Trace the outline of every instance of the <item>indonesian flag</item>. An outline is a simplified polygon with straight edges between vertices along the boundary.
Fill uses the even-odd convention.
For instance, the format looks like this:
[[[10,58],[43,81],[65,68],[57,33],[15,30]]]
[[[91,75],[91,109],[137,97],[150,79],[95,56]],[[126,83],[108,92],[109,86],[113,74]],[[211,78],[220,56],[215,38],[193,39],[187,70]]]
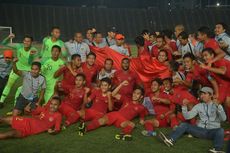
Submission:
[[[167,66],[164,65],[157,60],[151,57],[147,54],[143,54],[136,58],[131,58],[130,61],[130,69],[138,74],[139,78],[143,81],[143,83],[147,84],[153,79],[158,77],[160,78],[164,78],[172,76]],[[100,48],[94,46],[90,46],[91,51],[95,53],[97,57],[96,58],[96,62],[98,65],[103,67],[105,59],[107,58],[111,58],[114,62],[114,68],[117,69],[121,69],[121,62],[123,58],[129,58],[129,57],[119,53],[108,47]]]

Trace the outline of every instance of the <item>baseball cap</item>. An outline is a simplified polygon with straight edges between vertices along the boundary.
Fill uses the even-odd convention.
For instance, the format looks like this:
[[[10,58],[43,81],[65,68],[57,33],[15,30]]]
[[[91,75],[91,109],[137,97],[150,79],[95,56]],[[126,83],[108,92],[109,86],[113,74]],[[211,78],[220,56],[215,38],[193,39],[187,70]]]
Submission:
[[[13,51],[11,50],[5,50],[3,54],[4,58],[12,58],[13,56]]]
[[[200,91],[201,92],[205,93],[209,93],[213,95],[213,89],[209,87],[202,87]]]
[[[124,35],[120,34],[116,34],[115,38],[116,40],[120,40],[125,38]]]

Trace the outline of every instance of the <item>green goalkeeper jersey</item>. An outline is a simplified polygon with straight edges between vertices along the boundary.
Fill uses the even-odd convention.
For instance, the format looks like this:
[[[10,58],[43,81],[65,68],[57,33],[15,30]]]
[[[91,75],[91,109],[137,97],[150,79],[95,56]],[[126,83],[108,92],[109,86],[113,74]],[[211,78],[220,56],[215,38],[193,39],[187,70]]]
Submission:
[[[66,48],[65,50],[64,42],[62,40],[58,39],[57,41],[53,42],[51,39],[51,37],[45,37],[43,40],[43,44],[42,49],[40,55],[40,56],[43,60],[44,61],[49,60],[47,59],[51,58],[51,51],[53,46],[56,45],[60,46],[62,51],[62,52],[61,56],[64,57],[68,56],[67,55]]]
[[[50,58],[43,64],[42,69],[42,73],[46,78],[47,85],[48,84],[52,83],[56,84],[54,83],[58,80],[54,78],[54,75],[57,70],[63,65],[66,63],[61,59],[60,58],[56,61],[55,61],[51,58]]]

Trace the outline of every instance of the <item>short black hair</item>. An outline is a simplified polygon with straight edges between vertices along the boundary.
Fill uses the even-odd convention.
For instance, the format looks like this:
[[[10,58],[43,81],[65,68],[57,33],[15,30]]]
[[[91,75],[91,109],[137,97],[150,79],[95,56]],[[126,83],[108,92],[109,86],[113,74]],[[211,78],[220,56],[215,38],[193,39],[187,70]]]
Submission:
[[[126,57],[122,59],[122,62],[126,60],[130,62],[129,58],[126,58]]]
[[[171,70],[175,72],[179,70],[180,64],[179,62],[175,61],[171,60],[173,61],[170,61],[169,63]]]
[[[173,83],[173,81],[172,77],[166,77],[168,78],[164,78],[162,81],[162,82],[166,81],[170,81],[170,83]]]
[[[58,96],[54,96],[50,99],[58,101],[60,106],[61,102],[61,98]]]
[[[158,53],[159,56],[160,52],[164,52],[167,58],[168,61],[168,52],[167,51],[163,49],[164,50],[160,50]]]
[[[60,27],[58,26],[53,26],[51,29],[52,32],[55,28],[56,29],[60,30]]]
[[[23,39],[28,38],[33,42],[33,37],[29,35],[25,35],[24,37],[25,38]]]
[[[78,73],[75,77],[75,78],[80,77],[81,77],[84,79],[82,80],[86,80],[86,78],[85,74],[81,73]]]
[[[155,38],[159,38],[163,39],[164,42],[165,40],[163,35],[159,35]]]
[[[206,34],[208,38],[209,36],[209,38],[213,37],[213,34],[209,27],[205,26],[203,26],[199,28],[198,31],[199,32],[203,34]]]
[[[148,29],[143,29],[141,33],[141,35],[148,34],[150,33]]]
[[[110,86],[112,83],[112,82],[110,78],[106,77],[107,78],[104,78],[99,81],[104,82],[105,82],[109,84]]]
[[[215,53],[213,49],[211,48],[205,48],[202,50],[202,54],[203,52],[207,52],[212,55],[213,53],[215,56]]]
[[[166,29],[161,31],[161,35],[168,37],[170,39],[172,39],[173,34],[172,30]]]
[[[137,36],[134,40],[136,44],[136,45],[143,46],[144,46],[145,42],[144,38],[142,37],[144,36]]]
[[[52,46],[52,51],[54,48],[58,49],[59,52],[61,52],[61,47],[57,45],[53,45],[55,46]]]
[[[141,96],[142,94],[144,97],[145,92],[144,88],[139,85],[136,85],[133,89],[133,91],[138,90],[142,91],[141,92]]]
[[[178,37],[181,37],[183,39],[188,39],[189,36],[187,32],[183,31],[180,33],[179,33]]]
[[[38,68],[41,69],[41,63],[39,62],[35,62],[37,61],[31,63],[33,64],[30,65],[34,66],[33,65],[40,67]]]
[[[92,55],[93,56],[96,58],[96,54],[93,52],[89,52],[86,57],[88,58],[88,57]]]
[[[228,30],[228,25],[226,23],[222,22],[219,22],[215,25],[219,25],[218,24],[222,26],[224,30],[225,29],[227,32]]]
[[[183,57],[183,59],[188,58],[192,59],[190,60],[195,60],[195,56],[194,55],[190,53],[186,53]]]
[[[154,78],[151,82],[151,83],[156,82],[160,85],[162,85],[162,79],[158,78]]]
[[[77,57],[81,58],[82,57],[78,54],[74,54],[71,56],[71,60],[73,60],[77,58]]]
[[[108,61],[111,61],[113,66],[113,60],[110,58],[106,58],[104,62],[105,64],[107,60]]]
[[[157,36],[156,32],[151,32],[150,35],[151,36],[157,37]]]

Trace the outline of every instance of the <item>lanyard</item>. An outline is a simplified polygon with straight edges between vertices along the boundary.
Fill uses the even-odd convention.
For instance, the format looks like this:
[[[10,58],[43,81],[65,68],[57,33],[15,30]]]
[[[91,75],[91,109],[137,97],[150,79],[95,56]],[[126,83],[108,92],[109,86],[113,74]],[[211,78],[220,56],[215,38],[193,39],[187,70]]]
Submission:
[[[81,43],[78,43],[74,42],[75,49],[76,53],[80,52],[81,47]],[[76,44],[77,44],[77,45],[76,46]]]

